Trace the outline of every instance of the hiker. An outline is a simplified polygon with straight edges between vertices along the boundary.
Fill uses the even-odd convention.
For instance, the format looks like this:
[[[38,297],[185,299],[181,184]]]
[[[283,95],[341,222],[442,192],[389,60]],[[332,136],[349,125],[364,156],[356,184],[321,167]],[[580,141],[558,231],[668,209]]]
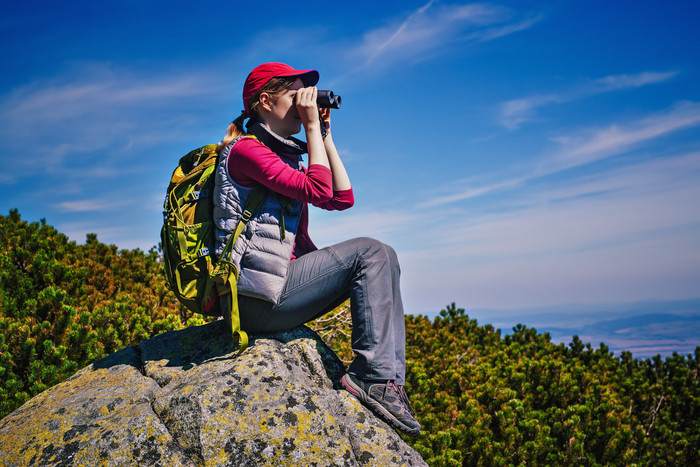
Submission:
[[[217,255],[221,255],[224,246],[241,218],[246,201],[256,186],[265,186],[268,192],[262,207],[245,228],[233,247],[232,261],[240,268],[237,288],[241,328],[249,333],[270,333],[288,330],[317,318],[350,298],[352,322],[352,347],[356,356],[341,380],[346,389],[402,432],[417,437],[420,429],[403,386],[405,382],[405,342],[404,315],[399,286],[400,267],[393,248],[371,238],[356,238],[321,249],[315,246],[308,235],[308,204],[328,210],[346,210],[354,204],[354,195],[349,178],[334,144],[331,129],[330,109],[319,109],[317,103],[319,73],[315,70],[297,70],[283,63],[266,63],[253,69],[246,79],[243,90],[243,112],[232,122],[217,149],[220,154],[214,191],[214,214]],[[306,143],[292,136],[305,129]],[[308,168],[300,164],[301,156],[308,151]]]

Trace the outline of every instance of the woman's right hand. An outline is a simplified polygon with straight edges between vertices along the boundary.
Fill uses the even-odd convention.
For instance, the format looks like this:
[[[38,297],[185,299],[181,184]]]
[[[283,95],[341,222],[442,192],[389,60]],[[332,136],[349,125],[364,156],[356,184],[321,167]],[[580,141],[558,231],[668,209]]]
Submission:
[[[312,125],[316,125],[320,128],[317,100],[317,88],[314,86],[299,89],[296,93],[295,97],[296,107],[305,129],[308,131]]]

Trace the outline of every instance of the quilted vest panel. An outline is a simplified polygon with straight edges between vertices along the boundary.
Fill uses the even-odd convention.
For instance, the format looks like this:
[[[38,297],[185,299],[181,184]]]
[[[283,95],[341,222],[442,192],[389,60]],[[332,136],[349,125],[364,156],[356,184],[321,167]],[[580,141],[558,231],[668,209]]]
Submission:
[[[280,296],[285,283],[288,268],[292,254],[302,208],[302,202],[281,196],[271,190],[261,209],[248,223],[233,248],[232,261],[239,270],[238,293],[276,303]],[[226,242],[242,217],[242,211],[253,188],[243,186],[235,182],[228,172],[228,158],[233,147],[241,138],[237,138],[222,151],[216,170],[216,182],[214,192],[214,216],[217,257],[221,254]],[[297,163],[281,158],[295,169],[300,168]],[[282,218],[284,218],[284,238],[281,230]]]

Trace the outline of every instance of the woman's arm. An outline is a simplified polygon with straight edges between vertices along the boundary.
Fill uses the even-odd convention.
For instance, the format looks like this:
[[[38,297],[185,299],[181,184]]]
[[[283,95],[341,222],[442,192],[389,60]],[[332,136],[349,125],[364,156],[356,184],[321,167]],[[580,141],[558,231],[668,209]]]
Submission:
[[[331,132],[330,108],[321,109],[321,116],[326,126],[327,134],[326,138],[323,140],[324,146],[333,176],[333,187],[334,191],[342,191],[351,189],[351,183],[346,170],[334,143]]]
[[[333,191],[333,197],[328,201],[320,203],[311,203],[315,206],[327,210],[338,210],[340,211],[348,209],[354,205],[354,195],[352,189],[347,190],[337,191]]]
[[[309,168],[303,172],[292,168],[266,146],[253,138],[244,138],[234,146],[228,161],[229,172],[235,181],[245,186],[253,186],[257,182],[283,195],[327,209],[348,209],[354,202],[350,181],[329,132],[325,140],[321,137],[321,128],[316,101],[317,89],[312,87],[300,89],[296,95],[296,105],[306,132],[309,161]],[[330,109],[325,109],[324,119],[329,127],[330,121]]]
[[[242,138],[233,148],[228,160],[228,170],[234,181],[244,186],[252,187],[259,183],[278,193],[300,201],[314,204],[325,203],[333,198],[332,177],[330,169],[321,165],[311,165],[304,171],[300,171],[291,167],[269,148],[254,138]]]

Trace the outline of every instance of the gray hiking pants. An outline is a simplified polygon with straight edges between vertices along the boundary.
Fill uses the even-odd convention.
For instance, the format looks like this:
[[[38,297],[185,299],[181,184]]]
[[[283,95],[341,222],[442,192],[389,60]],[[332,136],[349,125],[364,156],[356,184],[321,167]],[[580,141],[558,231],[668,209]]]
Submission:
[[[351,342],[355,357],[348,370],[352,374],[366,380],[395,380],[397,384],[403,385],[405,381],[405,332],[404,315],[399,284],[400,269],[396,253],[391,247],[371,238],[356,238],[309,253],[291,262],[283,292],[277,304],[245,296],[239,296],[239,308],[242,329],[250,333],[266,333],[287,330],[312,320],[330,311],[350,297],[352,328]]]

